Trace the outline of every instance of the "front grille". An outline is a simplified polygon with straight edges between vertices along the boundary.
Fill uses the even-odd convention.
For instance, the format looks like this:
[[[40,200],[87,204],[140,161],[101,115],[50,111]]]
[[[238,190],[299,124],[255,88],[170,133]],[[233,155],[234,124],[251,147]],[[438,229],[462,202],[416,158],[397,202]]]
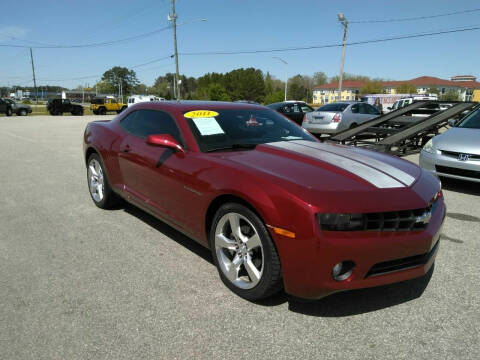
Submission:
[[[464,169],[449,167],[437,165],[435,167],[437,172],[440,173],[459,176],[471,178],[475,178],[480,179],[480,171],[476,171],[472,170]]]
[[[480,155],[464,153],[448,151],[441,150],[442,155],[458,159],[459,155],[468,155],[470,160],[480,160]]]
[[[370,231],[408,231],[423,230],[428,226],[428,222],[419,222],[419,218],[425,214],[430,212],[431,209],[427,208],[428,209],[421,209],[400,211],[377,213],[370,213],[364,214],[366,219],[365,224],[365,230]]]
[[[434,254],[438,247],[440,241],[437,242],[430,252],[423,254],[404,258],[395,260],[378,263],[373,266],[369,271],[366,276],[366,278],[403,270],[419,266],[424,265],[429,261]]]

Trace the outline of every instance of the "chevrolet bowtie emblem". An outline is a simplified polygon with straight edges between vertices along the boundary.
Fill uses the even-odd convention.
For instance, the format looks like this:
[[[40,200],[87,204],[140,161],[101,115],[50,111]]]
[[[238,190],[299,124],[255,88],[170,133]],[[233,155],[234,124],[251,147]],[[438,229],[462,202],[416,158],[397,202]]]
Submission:
[[[458,156],[458,160],[461,161],[465,161],[469,160],[470,156],[469,154],[459,154]]]
[[[432,215],[431,211],[427,211],[429,212],[425,212],[421,215],[416,217],[416,223],[419,223],[428,224],[430,220]]]

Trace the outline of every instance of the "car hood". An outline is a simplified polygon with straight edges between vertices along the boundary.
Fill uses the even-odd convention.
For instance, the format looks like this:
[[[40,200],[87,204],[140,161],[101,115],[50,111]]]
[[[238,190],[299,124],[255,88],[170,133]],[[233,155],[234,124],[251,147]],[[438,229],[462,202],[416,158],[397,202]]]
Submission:
[[[394,201],[399,208],[412,208],[424,206],[426,201],[430,200],[438,183],[433,177],[426,176],[426,180],[430,189],[427,194],[422,194],[416,189],[411,189],[424,172],[417,166],[407,161],[380,153],[341,145],[302,141],[280,142],[258,145],[255,150],[227,152],[222,155],[224,159],[235,163],[237,167],[249,168],[248,173],[255,174],[263,179],[267,179],[265,185],[274,184],[284,190],[310,204],[339,203],[338,196],[345,195],[352,195],[354,199],[346,206],[353,211],[358,208],[365,210],[378,211],[378,205],[380,201],[390,207]],[[416,200],[412,202],[412,196],[404,196],[408,193],[413,193]],[[372,196],[376,197],[374,202]]]
[[[480,129],[460,128],[452,128],[440,135],[434,138],[434,145],[436,149],[441,150],[454,152],[459,153],[464,153],[471,154],[480,155]]]

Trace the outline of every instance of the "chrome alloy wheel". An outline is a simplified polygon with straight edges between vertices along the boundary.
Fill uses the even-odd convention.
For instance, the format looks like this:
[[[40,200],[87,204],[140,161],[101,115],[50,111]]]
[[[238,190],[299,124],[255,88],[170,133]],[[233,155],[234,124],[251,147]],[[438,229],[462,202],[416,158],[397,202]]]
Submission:
[[[104,197],[104,182],[103,171],[101,166],[98,160],[93,159],[89,162],[88,169],[88,174],[89,188],[91,195],[95,202],[101,202]]]
[[[222,272],[229,281],[238,287],[244,289],[250,289],[256,286],[261,279],[263,271],[264,261],[264,254],[261,240],[257,230],[251,222],[245,217],[237,213],[230,212],[222,216],[218,222],[215,231],[215,251],[219,266]]]

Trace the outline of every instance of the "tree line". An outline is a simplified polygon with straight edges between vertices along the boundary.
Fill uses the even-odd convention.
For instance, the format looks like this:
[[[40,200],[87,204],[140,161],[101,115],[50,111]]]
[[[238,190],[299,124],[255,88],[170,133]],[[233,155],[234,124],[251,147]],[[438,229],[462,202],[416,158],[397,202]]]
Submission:
[[[248,100],[266,104],[283,101],[285,97],[285,82],[273,76],[268,72],[264,74],[260,69],[250,68],[239,68],[226,73],[209,73],[197,78],[179,75],[180,82],[179,87],[181,98],[186,99],[225,101]],[[174,82],[175,74],[167,73],[156,78],[153,85],[149,87],[139,81],[135,71],[125,67],[115,66],[105,72],[100,80],[91,90],[96,88],[98,93],[107,94],[150,94],[169,99],[174,99]],[[313,102],[312,96],[314,87],[338,80],[338,75],[328,78],[324,72],[315,72],[313,76],[297,74],[289,78],[287,84],[287,99],[294,100],[302,100],[308,103]],[[379,78],[371,78],[367,76],[345,73],[342,80],[358,80],[367,82],[360,90],[360,94],[385,93],[381,83],[386,80]],[[397,93],[417,93],[416,87],[408,83],[403,83],[396,88]],[[450,101],[459,100],[458,93],[451,91],[440,95],[439,99]],[[0,96],[8,96],[9,89],[5,87],[0,87]],[[65,88],[47,86],[48,91],[61,91]],[[439,89],[431,88],[426,92],[440,94]],[[23,89],[32,91],[33,87],[17,87]]]

